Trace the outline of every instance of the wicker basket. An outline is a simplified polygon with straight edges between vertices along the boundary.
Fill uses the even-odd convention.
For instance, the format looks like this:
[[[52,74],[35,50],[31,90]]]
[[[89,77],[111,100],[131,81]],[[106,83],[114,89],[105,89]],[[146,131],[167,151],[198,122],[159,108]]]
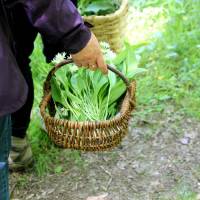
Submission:
[[[109,43],[113,51],[118,52],[123,46],[124,33],[126,28],[127,21],[128,7],[128,0],[121,0],[121,5],[119,9],[115,12],[113,14],[109,14],[104,16],[98,16],[94,15],[90,16],[83,16],[84,21],[87,22],[93,26],[91,29],[98,39],[100,41],[105,41]]]
[[[135,106],[135,81],[129,84],[128,80],[124,77],[122,73],[112,67],[108,66],[109,69],[121,77],[127,87],[127,90],[124,98],[119,112],[116,116],[111,119],[103,121],[91,122],[87,121],[83,122],[72,121],[61,119],[57,119],[50,115],[47,108],[49,107],[52,101],[51,94],[50,81],[52,77],[58,69],[64,65],[68,64],[72,62],[71,60],[65,60],[54,67],[49,73],[44,84],[44,95],[40,105],[40,111],[46,127],[49,136],[54,143],[61,147],[81,150],[88,151],[100,151],[109,149],[118,145],[121,141],[123,137],[127,134],[128,130],[129,119],[131,118],[131,113]]]

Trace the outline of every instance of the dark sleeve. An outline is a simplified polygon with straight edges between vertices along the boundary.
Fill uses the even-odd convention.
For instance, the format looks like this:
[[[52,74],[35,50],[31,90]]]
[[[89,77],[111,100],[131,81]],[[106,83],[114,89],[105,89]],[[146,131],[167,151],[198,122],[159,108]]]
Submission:
[[[24,6],[26,12],[32,25],[36,28],[41,35],[46,44],[48,44],[51,46],[57,46],[59,51],[66,51],[69,53],[78,53],[81,49],[85,47],[91,36],[91,32],[89,30],[85,25],[80,15],[77,10],[73,4],[70,0],[21,0]]]

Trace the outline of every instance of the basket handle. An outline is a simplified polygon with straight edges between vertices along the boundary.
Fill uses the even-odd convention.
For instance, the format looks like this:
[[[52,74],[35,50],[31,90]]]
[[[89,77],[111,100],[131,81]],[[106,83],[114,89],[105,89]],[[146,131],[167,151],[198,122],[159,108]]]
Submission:
[[[50,81],[53,76],[58,69],[67,64],[73,63],[73,60],[71,59],[66,59],[68,60],[63,60],[63,61],[55,65],[50,71],[44,83],[43,91],[45,95],[46,94],[49,93],[51,89],[50,85]],[[116,74],[122,79],[126,86],[128,91],[130,91],[130,83],[128,79],[124,76],[124,74],[115,68],[114,68],[109,65],[107,65],[108,69]]]
[[[128,90],[130,86],[130,83],[128,79],[126,78],[124,74],[115,68],[114,68],[109,65],[107,65],[108,69],[116,74],[122,79],[125,84]]]

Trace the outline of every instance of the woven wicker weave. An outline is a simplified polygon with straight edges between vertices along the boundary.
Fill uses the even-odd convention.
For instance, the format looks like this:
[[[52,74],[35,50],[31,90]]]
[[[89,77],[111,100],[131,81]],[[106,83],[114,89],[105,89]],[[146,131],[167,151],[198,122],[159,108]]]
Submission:
[[[119,112],[116,116],[111,119],[103,121],[93,122],[85,121],[87,122],[80,122],[72,121],[61,119],[57,119],[50,115],[46,108],[50,105],[51,100],[50,83],[51,78],[60,67],[72,62],[68,60],[62,62],[57,65],[50,71],[44,84],[44,95],[40,105],[40,111],[46,127],[49,136],[54,143],[61,147],[81,150],[88,151],[100,151],[109,149],[118,145],[121,141],[123,137],[127,134],[128,130],[128,124],[131,117],[131,113],[135,106],[135,82],[129,83],[127,79],[117,70],[110,67],[108,68],[117,74],[122,78],[126,85],[127,89],[125,97],[123,101]]]
[[[123,46],[123,42],[125,30],[126,29],[128,9],[128,0],[121,0],[121,5],[119,9],[114,13],[103,16],[98,16],[94,15],[90,16],[83,16],[84,21],[88,22],[89,23],[94,26],[90,29],[94,32],[99,41],[105,41],[109,43],[113,51],[118,52]]]

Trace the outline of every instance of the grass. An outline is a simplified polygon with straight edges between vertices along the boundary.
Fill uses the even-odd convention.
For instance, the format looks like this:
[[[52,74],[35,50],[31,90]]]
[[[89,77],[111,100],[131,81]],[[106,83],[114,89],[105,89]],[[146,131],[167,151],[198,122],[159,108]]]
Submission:
[[[191,187],[188,185],[184,183],[179,183],[175,189],[174,193],[176,194],[174,199],[177,200],[198,200],[197,195],[197,193],[193,192]]]
[[[200,104],[200,42],[200,20],[200,16],[199,12],[200,8],[200,2],[197,0],[184,0],[180,1],[170,0],[151,0],[147,1],[143,0],[136,0],[132,2],[139,12],[149,8],[158,8],[160,13],[153,18],[148,18],[148,12],[144,12],[146,20],[152,21],[143,25],[144,31],[149,27],[145,27],[154,24],[159,24],[159,29],[152,35],[145,39],[148,44],[143,49],[140,54],[141,58],[140,65],[148,69],[148,73],[138,79],[137,95],[138,109],[136,114],[142,117],[149,115],[155,112],[162,112],[169,104],[175,106],[177,110],[183,112],[188,116],[200,119],[200,114],[199,110]],[[35,99],[31,125],[29,128],[29,136],[33,149],[34,156],[36,161],[35,168],[35,172],[39,175],[43,175],[46,173],[59,173],[74,164],[79,166],[83,166],[84,162],[81,157],[80,152],[76,151],[62,150],[55,148],[46,135],[41,129],[41,125],[38,106],[42,96],[42,84],[49,70],[52,66],[45,63],[45,59],[42,53],[42,46],[39,36],[35,43],[35,49],[32,55],[32,70],[34,78],[35,92]],[[187,199],[181,196],[176,200]],[[140,26],[140,21],[137,21],[138,26]],[[193,200],[193,199],[189,197],[187,198]]]
[[[183,110],[188,116],[193,117],[200,118],[200,114],[198,110],[200,103],[200,82],[199,78],[200,72],[200,57],[199,44],[200,38],[199,19],[200,15],[198,11],[200,7],[200,2],[191,0],[187,1],[180,1],[168,0],[166,1],[137,1],[137,6],[140,2],[144,8],[152,2],[152,5],[157,6],[162,9],[162,14],[160,14],[160,19],[165,19],[166,22],[163,26],[161,31],[154,34],[144,52],[141,54],[142,58],[141,66],[145,66],[149,70],[147,75],[138,80],[138,104],[142,107],[146,106],[147,109],[158,111],[162,111],[168,103],[173,103],[179,110]]]

